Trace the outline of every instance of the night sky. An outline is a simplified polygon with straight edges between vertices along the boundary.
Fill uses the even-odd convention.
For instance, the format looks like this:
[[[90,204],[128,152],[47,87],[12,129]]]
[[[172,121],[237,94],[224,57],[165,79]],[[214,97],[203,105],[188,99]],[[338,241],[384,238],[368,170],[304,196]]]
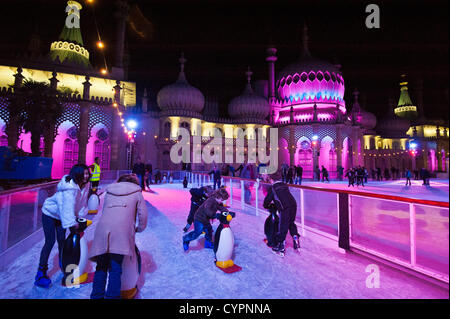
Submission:
[[[267,79],[266,48],[271,41],[278,50],[277,72],[300,57],[302,46],[301,37],[303,24],[306,19],[309,30],[309,47],[313,56],[341,65],[346,87],[345,99],[348,107],[352,105],[352,92],[355,87],[360,91],[360,105],[366,98],[366,109],[380,116],[386,112],[388,97],[398,102],[400,74],[406,73],[410,82],[419,77],[424,80],[424,104],[426,115],[431,118],[448,118],[449,54],[449,1],[281,1],[257,1],[138,0],[131,2],[137,4],[145,16],[152,22],[154,31],[152,39],[142,39],[127,28],[127,50],[130,57],[129,80],[137,82],[139,95],[146,86],[154,102],[156,94],[161,87],[175,81],[179,71],[178,59],[182,50],[188,61],[185,68],[188,81],[207,95],[218,96],[223,116],[230,100],[242,92],[246,84],[245,73],[248,65],[253,69],[253,80]],[[62,0],[2,1],[0,25],[0,56],[5,59],[10,55],[24,50],[34,30],[38,33],[43,43],[42,52],[47,54],[51,42],[57,39],[64,25],[66,1]],[[115,31],[115,21],[113,15],[113,0],[96,0],[95,14],[101,35],[107,47],[107,63],[112,65]],[[92,8],[83,3],[81,26],[85,47],[91,52],[91,62],[100,69],[103,58],[95,48],[96,34]],[[367,29],[365,25],[365,7],[371,3],[379,4],[381,13],[381,29]],[[410,85],[410,92],[414,103],[414,91]]]

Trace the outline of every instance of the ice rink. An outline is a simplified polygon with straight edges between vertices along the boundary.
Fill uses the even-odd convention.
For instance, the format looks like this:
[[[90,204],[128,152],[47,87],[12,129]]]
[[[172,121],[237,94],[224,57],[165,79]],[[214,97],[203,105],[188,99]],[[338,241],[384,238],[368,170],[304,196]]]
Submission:
[[[266,214],[257,216],[236,210],[238,216],[230,222],[235,238],[234,262],[242,267],[242,271],[232,274],[226,274],[213,265],[214,255],[212,250],[203,248],[204,238],[193,241],[187,254],[182,247],[182,232],[190,206],[190,193],[179,184],[152,185],[152,191],[144,193],[149,213],[148,225],[145,231],[136,235],[136,242],[141,252],[143,265],[137,298],[146,299],[189,299],[193,298],[236,299],[246,299],[357,298],[395,299],[416,298],[449,298],[448,290],[403,272],[354,253],[343,253],[337,250],[336,245],[308,236],[301,238],[301,253],[295,253],[292,248],[292,240],[288,234],[286,256],[282,258],[275,255],[263,242],[264,235],[263,227]],[[49,289],[38,288],[33,285],[43,239],[0,273],[0,298],[67,299],[88,299],[92,288],[92,283],[82,285],[78,288],[63,288],[60,283],[62,274],[58,266],[56,244],[49,261],[49,274],[53,282]],[[396,195],[448,201],[448,181],[433,185],[429,189],[416,184],[408,190],[404,190],[398,181],[392,181],[393,185],[387,190],[383,185],[383,191]],[[365,285],[369,274],[365,268],[373,263],[380,268],[380,288],[369,288]],[[93,218],[94,223],[86,232],[88,244],[92,239],[99,215]],[[347,188],[346,183],[332,183],[328,186]],[[377,191],[376,186],[368,184],[364,191]],[[94,272],[95,264],[90,262],[88,272]],[[309,186],[324,184],[315,182],[305,182]],[[217,227],[219,223],[213,222],[213,229]]]

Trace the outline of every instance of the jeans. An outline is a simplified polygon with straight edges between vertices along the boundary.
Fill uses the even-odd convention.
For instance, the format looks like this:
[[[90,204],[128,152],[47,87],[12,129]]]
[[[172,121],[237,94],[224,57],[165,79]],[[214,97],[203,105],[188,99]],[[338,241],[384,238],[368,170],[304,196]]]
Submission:
[[[212,227],[210,223],[204,224],[202,222],[195,220],[194,223],[194,230],[182,237],[184,242],[189,242],[198,238],[202,233],[203,232],[205,232],[205,239],[209,241],[210,242],[212,242],[212,231],[213,233]]]
[[[107,253],[97,257],[97,264],[93,282],[93,287],[90,298],[93,299],[120,299],[121,286],[122,264],[124,256],[117,254]],[[105,295],[105,290],[107,279],[108,272],[109,274],[108,286]]]
[[[296,177],[295,182],[295,184],[297,184],[301,185],[302,179],[301,177]]]
[[[60,264],[61,262],[62,252],[64,244],[66,230],[61,226],[61,221],[53,218],[42,213],[42,225],[44,233],[45,238],[45,242],[43,247],[41,251],[40,257],[39,266],[46,267],[48,263],[49,256],[53,247],[55,243],[55,238],[58,242],[59,260]]]
[[[145,190],[145,184],[144,175],[137,175],[138,178],[140,182],[140,187],[141,185],[142,190]]]
[[[293,238],[293,236],[299,236],[296,224],[295,223],[296,214],[297,208],[295,207],[289,207],[282,210],[281,209],[279,216],[279,220],[278,231],[275,237],[276,238],[276,242],[279,243],[285,241],[287,233],[289,232]]]
[[[219,189],[221,186],[221,179],[214,179],[214,184],[213,189],[215,190],[216,188],[216,184]]]

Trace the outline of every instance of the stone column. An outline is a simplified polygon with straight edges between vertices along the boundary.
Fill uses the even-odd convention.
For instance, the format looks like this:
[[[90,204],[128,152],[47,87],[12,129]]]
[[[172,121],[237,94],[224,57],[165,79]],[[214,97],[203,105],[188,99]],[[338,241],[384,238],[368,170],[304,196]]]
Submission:
[[[120,118],[118,114],[118,109],[119,111],[121,106],[120,103],[120,92],[121,88],[120,85],[120,81],[117,81],[114,90],[115,90],[113,103],[118,106],[112,108],[112,123],[111,146],[110,169],[113,170],[118,170],[120,166],[119,151],[120,137],[123,136]]]
[[[436,151],[436,158],[438,163],[437,168],[439,172],[443,171],[442,158],[442,152],[438,149],[442,149],[438,146],[440,146],[438,142],[437,147],[435,153]]]
[[[88,129],[89,122],[90,108],[91,107],[90,102],[84,101],[80,101],[80,125],[77,139],[79,147],[78,160],[78,164],[86,164],[86,154],[87,146],[89,138]]]
[[[55,141],[55,127],[56,123],[52,123],[49,128],[44,128],[44,157],[52,157],[53,149],[53,145]],[[50,86],[53,92],[57,93],[57,86],[59,81],[57,78],[57,74],[54,70],[51,76],[53,77],[49,79],[50,83]]]
[[[8,146],[14,149],[17,149],[18,139],[19,141],[20,129],[21,129],[18,125],[18,120],[19,114],[10,115],[8,123],[6,123],[5,132],[8,137]],[[15,92],[23,86],[23,80],[26,78],[22,75],[23,69],[19,66],[17,69],[17,73],[13,75],[15,79],[14,82],[14,90]],[[19,96],[15,94],[14,97],[17,103],[22,103]]]
[[[269,103],[273,104],[272,103],[272,102],[275,98],[275,63],[277,60],[276,54],[277,50],[273,47],[269,47],[266,52],[267,52],[268,56],[267,56],[266,60],[268,63],[268,73],[269,77],[268,81],[269,86],[268,91]]]
[[[342,133],[342,124],[337,124],[336,129],[336,139],[335,143],[337,160],[337,167],[341,166],[342,168],[342,150],[343,146]]]

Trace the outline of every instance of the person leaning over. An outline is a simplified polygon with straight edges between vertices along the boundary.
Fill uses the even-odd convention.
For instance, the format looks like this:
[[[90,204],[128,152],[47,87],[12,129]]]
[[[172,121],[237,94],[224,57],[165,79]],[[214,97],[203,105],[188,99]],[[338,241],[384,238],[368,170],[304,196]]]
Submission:
[[[97,263],[90,299],[120,299],[121,285],[122,263],[125,256],[132,256],[135,246],[135,233],[144,231],[147,225],[148,213],[146,203],[143,197],[140,182],[135,174],[128,174],[120,176],[116,183],[110,184],[106,189],[102,215],[96,227],[93,241],[89,253],[89,259]],[[108,273],[109,274],[107,291],[105,292]],[[136,219],[138,223],[136,228]]]

